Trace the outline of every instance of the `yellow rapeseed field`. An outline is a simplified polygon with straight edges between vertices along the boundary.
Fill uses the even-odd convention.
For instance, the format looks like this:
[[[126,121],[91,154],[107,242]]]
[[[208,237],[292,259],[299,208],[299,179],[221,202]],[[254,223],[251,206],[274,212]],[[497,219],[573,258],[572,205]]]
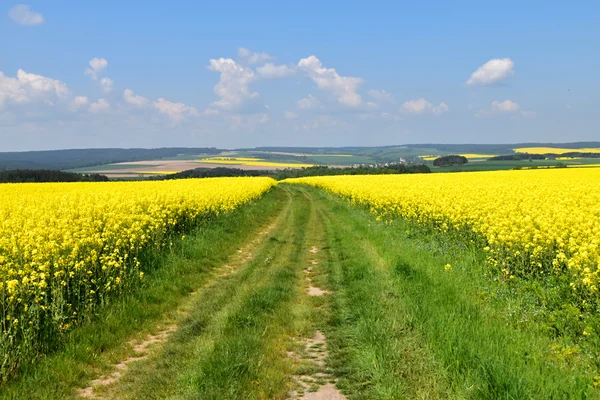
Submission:
[[[31,184],[0,184],[0,299],[2,311],[0,372],[10,370],[18,358],[36,351],[36,344],[44,343],[46,337],[68,329],[76,322],[90,313],[99,305],[106,303],[113,293],[121,293],[143,278],[145,266],[141,265],[139,257],[145,251],[162,248],[178,235],[202,220],[228,212],[260,196],[276,183],[272,178],[215,178],[149,182],[67,183]]]
[[[244,158],[239,158],[233,157],[229,158],[221,157],[215,157],[213,158],[209,158],[198,160],[196,162],[203,163],[225,165],[237,165],[252,166],[269,167],[273,167],[273,169],[292,168],[306,168],[314,166],[314,164],[294,163],[271,162],[260,159]]]
[[[488,261],[508,277],[520,275],[536,275],[552,273],[568,276],[571,287],[581,296],[597,298],[600,281],[599,271],[600,251],[600,169],[568,169],[557,169],[521,171],[498,171],[445,174],[311,177],[287,180],[293,183],[303,183],[320,187],[347,198],[353,203],[366,206],[381,219],[390,220],[399,217],[471,239],[476,239],[489,255]]]
[[[574,152],[589,153],[600,153],[600,148],[579,148],[575,149],[565,148],[540,147],[539,147],[526,147],[522,148],[518,148],[512,149],[517,153],[540,154],[562,154]]]

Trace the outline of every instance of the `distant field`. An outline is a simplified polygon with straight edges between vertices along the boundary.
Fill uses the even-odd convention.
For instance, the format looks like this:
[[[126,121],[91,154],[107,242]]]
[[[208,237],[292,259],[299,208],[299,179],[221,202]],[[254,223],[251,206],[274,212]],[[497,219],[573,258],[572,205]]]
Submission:
[[[514,151],[519,153],[538,154],[561,154],[573,152],[590,153],[600,153],[600,148],[564,148],[542,147],[523,147],[519,148],[515,148]]]
[[[553,146],[546,143],[502,145],[412,145],[373,147],[309,148],[267,148],[232,150],[227,150],[211,153],[207,151],[194,154],[185,154],[184,150],[178,148],[178,153],[161,158],[108,164],[67,170],[71,172],[86,173],[100,173],[118,179],[147,177],[174,173],[197,168],[213,168],[220,167],[250,170],[271,170],[309,167],[314,165],[343,166],[369,165],[399,162],[405,160],[410,163],[424,162],[435,172],[486,170],[506,170],[518,167],[522,168],[555,166],[559,162],[569,166],[582,165],[593,165],[599,163],[599,159],[569,158],[559,157],[555,160],[534,160],[486,161],[495,155],[510,155],[517,151],[538,154],[548,153],[561,154],[577,151],[581,152],[600,153],[600,146],[598,142],[581,143],[569,143]],[[441,168],[432,166],[432,161],[441,156],[450,154],[462,155],[470,160],[467,165]]]
[[[176,173],[181,171],[200,167],[194,161],[178,160],[158,160],[154,161],[127,162],[97,166],[95,167],[72,170],[69,172],[90,173],[97,173],[105,175],[111,178],[132,178],[157,175],[163,175]]]
[[[344,165],[367,164],[376,163],[372,157],[368,156],[344,155],[321,155],[307,154],[306,157],[308,161],[312,161],[317,164],[324,164],[331,165],[329,164]]]
[[[199,160],[197,160],[198,163],[215,164],[222,166],[228,166],[232,165],[237,166],[260,167],[265,167],[273,169],[298,168],[312,167],[314,164],[287,162],[274,162],[252,157],[212,157]]]
[[[288,168],[296,168],[309,167],[315,165],[311,163],[273,161],[265,160],[255,157],[237,157],[230,155],[233,152],[228,152],[223,155],[208,158],[200,159],[190,156],[180,156],[167,159],[118,163],[102,165],[91,167],[69,170],[69,172],[86,173],[96,173],[105,175],[111,178],[135,178],[152,176],[157,175],[166,175],[197,168],[210,168],[223,167],[236,168],[250,170],[272,170]]]
[[[498,155],[482,154],[457,154],[459,155],[467,158],[468,159],[487,159]],[[432,161],[441,156],[439,155],[424,155],[419,157],[423,159],[423,160],[428,161]]]
[[[160,160],[174,160],[187,161],[191,161],[196,160],[202,158],[209,157],[213,154],[202,153],[204,154],[196,154],[194,155],[184,154],[171,157],[165,157]]]
[[[464,165],[447,167],[436,167],[430,166],[432,172],[445,172],[468,171],[508,170],[520,167],[525,169],[533,167],[553,167],[560,163],[571,167],[593,166],[598,165],[599,161],[598,159],[591,159],[579,158],[581,159],[560,161],[556,160],[534,160],[530,161],[526,160],[490,161],[476,161],[470,162]]]
[[[131,163],[119,163],[115,164],[109,164],[90,167],[73,169],[67,172],[88,173],[98,173],[98,171],[113,171],[131,169]],[[156,164],[152,164],[136,164],[136,167],[141,168],[152,168],[156,166]]]

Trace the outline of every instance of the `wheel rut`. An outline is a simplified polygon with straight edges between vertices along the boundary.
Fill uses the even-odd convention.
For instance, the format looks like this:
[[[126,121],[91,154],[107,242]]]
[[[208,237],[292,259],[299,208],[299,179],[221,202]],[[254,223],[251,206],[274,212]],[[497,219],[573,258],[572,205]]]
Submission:
[[[322,329],[318,326],[313,330],[312,337],[295,338],[298,350],[294,352],[288,352],[288,357],[294,361],[296,373],[291,378],[294,383],[294,388],[288,395],[287,399],[294,400],[343,400],[347,399],[336,387],[337,380],[332,374],[327,365],[329,354],[327,337]],[[303,295],[308,296],[308,300],[314,313],[318,313],[319,304],[327,303],[332,292],[321,287],[317,282],[321,282],[327,278],[320,264],[327,256],[326,252],[322,252],[317,244],[312,243],[307,246],[308,257],[304,263],[308,264],[302,269],[305,283]],[[314,228],[312,240],[322,242],[324,241],[325,229],[323,222],[322,212],[317,201],[313,201],[311,197],[305,193],[304,197],[311,198]],[[322,325],[326,322],[321,320],[317,325]]]
[[[132,363],[143,362],[150,356],[159,352],[162,346],[180,327],[182,320],[177,321],[166,317],[164,323],[157,327],[157,333],[149,334],[141,339],[131,339],[126,346],[132,349],[133,354],[112,365],[111,372],[90,381],[86,387],[77,389],[75,394],[76,398],[89,399],[102,399],[110,397],[110,387],[116,385],[129,370]],[[227,262],[214,270],[208,280],[201,288],[192,290],[174,314],[186,318],[190,316],[198,295],[203,290],[216,285],[224,279],[237,273],[252,260],[257,249],[281,222],[283,212],[266,226],[262,227],[253,238],[231,255]]]

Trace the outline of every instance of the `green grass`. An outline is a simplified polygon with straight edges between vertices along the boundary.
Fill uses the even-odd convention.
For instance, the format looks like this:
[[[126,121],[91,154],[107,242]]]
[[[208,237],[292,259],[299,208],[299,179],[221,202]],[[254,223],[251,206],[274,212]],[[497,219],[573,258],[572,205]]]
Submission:
[[[192,313],[165,347],[148,362],[135,365],[120,384],[112,390],[109,397],[117,399],[138,398],[160,399],[175,396],[181,399],[260,399],[283,398],[292,388],[290,379],[293,368],[285,352],[294,348],[294,337],[312,335],[318,320],[324,320],[318,301],[315,305],[303,294],[301,264],[306,265],[309,246],[319,242],[320,226],[310,197],[299,196],[294,190],[294,197],[277,222],[277,226],[256,250],[251,260],[237,273],[219,281],[200,294]],[[279,189],[291,196],[287,190]]]

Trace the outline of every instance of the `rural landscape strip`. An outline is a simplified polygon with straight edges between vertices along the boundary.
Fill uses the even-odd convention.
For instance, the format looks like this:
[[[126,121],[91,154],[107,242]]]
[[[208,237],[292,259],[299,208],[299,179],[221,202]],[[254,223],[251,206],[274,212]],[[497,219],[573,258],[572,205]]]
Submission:
[[[202,230],[182,250],[182,257],[172,266],[200,261],[212,264],[189,284],[174,291],[183,295],[169,300],[170,306],[147,318],[135,343],[130,340],[132,329],[113,340],[107,350],[110,356],[95,353],[102,362],[92,363],[87,359],[72,361],[67,370],[80,375],[73,379],[53,372],[70,357],[84,355],[67,349],[63,355],[50,356],[37,375],[24,371],[23,377],[5,390],[2,398],[62,398],[73,396],[112,399],[344,399],[581,398],[594,396],[582,376],[587,372],[566,361],[548,360],[546,351],[553,341],[544,329],[507,323],[504,313],[514,300],[500,298],[491,303],[487,297],[502,292],[501,283],[488,281],[482,273],[484,256],[473,248],[418,232],[411,224],[398,220],[392,225],[379,222],[365,209],[353,206],[341,198],[307,186],[282,184],[238,214],[239,224],[224,222],[226,229]],[[237,238],[227,245],[210,247],[210,241],[220,240],[226,243],[233,237]],[[130,347],[150,341],[154,342],[137,352]],[[36,388],[52,379],[58,380],[46,390]],[[223,252],[218,258],[205,258],[210,251]],[[235,231],[247,223],[247,230]],[[457,268],[443,268],[451,262]],[[72,342],[79,347],[86,341]],[[238,247],[245,239],[246,247]]]

